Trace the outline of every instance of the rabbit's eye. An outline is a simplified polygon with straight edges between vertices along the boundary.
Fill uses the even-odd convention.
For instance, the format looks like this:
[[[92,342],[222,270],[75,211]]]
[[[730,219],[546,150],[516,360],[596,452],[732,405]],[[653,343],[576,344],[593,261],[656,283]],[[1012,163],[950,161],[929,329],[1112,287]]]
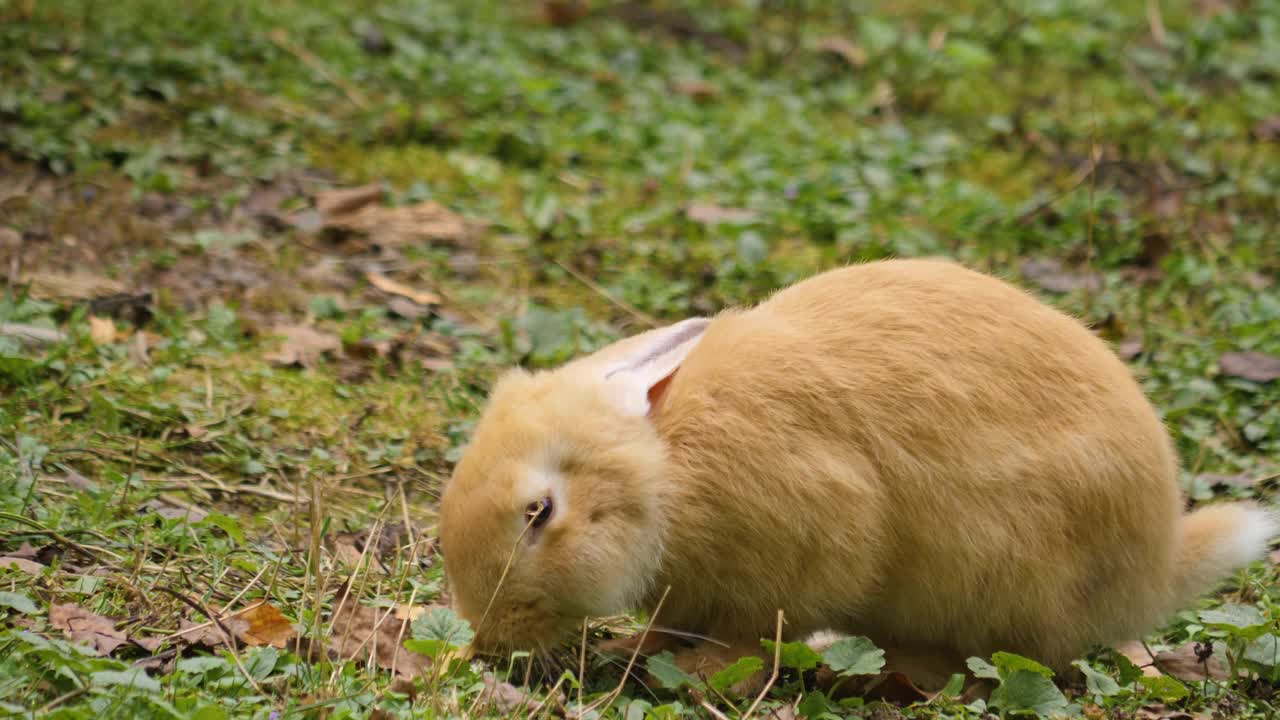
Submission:
[[[529,520],[530,525],[534,530],[543,527],[551,518],[553,513],[553,505],[551,497],[545,497],[541,500],[530,503],[526,506],[525,511],[526,516]]]

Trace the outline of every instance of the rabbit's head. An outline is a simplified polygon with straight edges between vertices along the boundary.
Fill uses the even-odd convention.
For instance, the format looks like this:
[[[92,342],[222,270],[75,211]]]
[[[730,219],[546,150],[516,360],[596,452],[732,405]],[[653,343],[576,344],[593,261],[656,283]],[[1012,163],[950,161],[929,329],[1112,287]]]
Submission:
[[[661,562],[665,523],[659,497],[664,469],[664,446],[649,419],[682,359],[693,349],[708,321],[697,318],[637,336],[558,369],[536,373],[512,370],[497,383],[471,441],[447,486],[441,503],[440,534],[450,584],[459,613],[474,626],[477,648],[545,648],[590,617],[615,614],[635,607],[649,590]]]

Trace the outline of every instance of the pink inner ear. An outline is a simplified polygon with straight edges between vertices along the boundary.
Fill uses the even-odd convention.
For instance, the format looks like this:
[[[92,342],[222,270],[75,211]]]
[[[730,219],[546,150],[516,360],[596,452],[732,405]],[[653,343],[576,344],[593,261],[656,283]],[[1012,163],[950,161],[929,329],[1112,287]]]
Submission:
[[[669,386],[677,371],[673,371],[652,385],[647,392],[647,397],[649,404],[649,408],[648,415],[651,417],[656,414]]]
[[[606,379],[617,372],[636,369],[655,360],[665,354],[672,351],[688,340],[697,336],[703,332],[710,321],[700,318],[695,320],[685,321],[684,327],[661,338],[659,342],[650,347],[644,355],[635,358],[626,365],[615,369],[606,374]]]

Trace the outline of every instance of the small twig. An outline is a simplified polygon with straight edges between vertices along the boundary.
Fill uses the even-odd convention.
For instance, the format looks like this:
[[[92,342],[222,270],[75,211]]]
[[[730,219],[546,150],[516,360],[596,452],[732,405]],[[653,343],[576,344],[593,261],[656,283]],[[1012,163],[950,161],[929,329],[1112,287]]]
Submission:
[[[1064,198],[1072,194],[1094,175],[1098,165],[1096,156],[1091,152],[1089,160],[1078,169],[1068,188],[1044,201],[1031,209],[1021,214],[1015,221],[1017,225],[1024,225]]]
[[[783,611],[779,609],[777,615],[777,620],[774,650],[774,661],[772,673],[764,688],[759,693],[752,704],[742,718],[746,720],[750,718],[779,677],[780,669],[780,656],[782,644],[782,627],[784,620]]]
[[[341,89],[351,103],[362,110],[368,108],[368,102],[360,91],[334,72],[319,58],[307,50],[295,44],[281,28],[275,28],[267,35],[271,41],[282,49],[298,58],[305,65],[321,76],[327,81]]]
[[[703,700],[700,705],[718,720],[729,720],[729,718],[722,712],[717,709],[707,701]]]
[[[1147,0],[1146,5],[1146,12],[1148,23],[1153,40],[1162,47],[1166,47],[1168,43],[1167,33],[1163,22],[1162,13],[1159,4],[1159,0]]]
[[[565,264],[556,259],[552,259],[552,262],[593,291],[601,296],[607,301],[626,312],[636,319],[650,327],[658,327],[662,324],[654,318],[615,297],[604,288],[589,278]]]
[[[244,666],[238,655],[234,634],[223,624],[221,618],[203,603],[187,596],[183,593],[167,586],[157,586],[158,589],[167,593],[213,620],[215,625],[223,635],[230,650],[230,656],[247,681],[259,695],[265,695],[264,691]]]
[[[91,689],[92,685],[85,685],[62,695],[54,699],[45,705],[34,711],[31,717],[43,717],[45,713],[62,704],[83,695]]]
[[[579,718],[585,717],[586,713],[599,707],[607,708],[619,697],[623,690],[652,626],[658,616],[671,588],[667,586],[659,600],[634,649],[625,667],[618,685],[607,695],[585,708],[579,705]]]

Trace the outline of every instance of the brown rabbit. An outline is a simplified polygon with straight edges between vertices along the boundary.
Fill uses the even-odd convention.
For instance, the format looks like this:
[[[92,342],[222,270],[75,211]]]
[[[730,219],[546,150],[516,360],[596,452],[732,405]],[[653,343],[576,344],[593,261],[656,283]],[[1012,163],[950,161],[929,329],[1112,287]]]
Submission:
[[[827,629],[866,635],[882,646],[969,656],[1007,649],[1061,668],[1094,644],[1125,640],[1145,631],[1235,569],[1260,557],[1280,525],[1272,513],[1248,504],[1214,505],[1184,516],[1170,436],[1124,364],[1080,323],[1004,282],[943,260],[892,260],[834,270],[797,284],[759,305],[644,333],[550,372],[512,371],[500,381],[442,500],[440,532],[456,603],[483,647],[546,647],[588,617],[655,607],[666,590],[657,623],[722,641],[713,654],[724,660],[760,650],[759,639],[774,637],[777,610],[784,610],[788,639]]]

